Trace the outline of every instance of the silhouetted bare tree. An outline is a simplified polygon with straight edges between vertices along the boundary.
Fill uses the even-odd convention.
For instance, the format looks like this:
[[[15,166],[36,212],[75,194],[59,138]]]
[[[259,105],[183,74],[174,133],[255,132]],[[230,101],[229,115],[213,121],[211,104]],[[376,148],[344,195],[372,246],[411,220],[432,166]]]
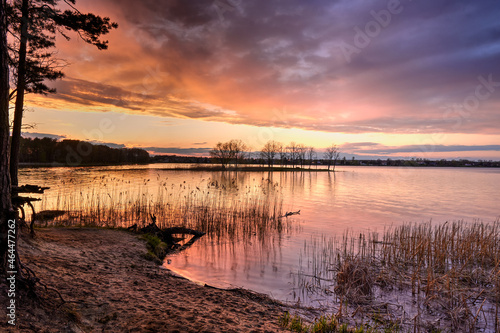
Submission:
[[[220,163],[223,169],[227,169],[226,168],[229,163],[231,159],[229,147],[227,141],[226,143],[218,142],[214,148],[210,151],[210,155],[215,162]]]
[[[302,144],[298,144],[297,147],[298,156],[298,160],[302,168],[303,168],[306,160],[307,151],[307,147],[306,146]]]
[[[325,155],[325,159],[327,159],[328,163],[328,170],[330,170],[330,168],[333,164],[333,168],[332,171],[335,171],[335,167],[340,154],[340,151],[338,146],[334,144],[331,145],[331,146],[326,149]]]
[[[231,140],[224,143],[220,142],[210,151],[210,155],[216,162],[220,163],[223,169],[225,169],[229,163],[233,162],[236,167],[245,157],[248,153],[249,147],[240,140]]]
[[[260,153],[261,157],[262,158],[267,161],[268,166],[271,167],[273,164],[275,159],[283,148],[283,145],[279,142],[273,141],[275,140],[270,140],[265,144]]]
[[[314,160],[316,157],[316,153],[313,146],[307,148],[307,155],[309,163],[309,167],[310,169],[312,165]]]
[[[288,155],[286,147],[282,146],[281,146],[278,153],[279,153],[279,157],[281,166],[284,166],[288,157]]]
[[[249,152],[250,148],[241,140],[232,140],[228,142],[228,144],[231,154],[232,159],[235,167],[237,167],[249,154]]]
[[[289,159],[290,159],[292,166],[293,168],[299,159],[299,147],[300,145],[294,142],[290,142],[290,143],[286,148],[287,154]]]

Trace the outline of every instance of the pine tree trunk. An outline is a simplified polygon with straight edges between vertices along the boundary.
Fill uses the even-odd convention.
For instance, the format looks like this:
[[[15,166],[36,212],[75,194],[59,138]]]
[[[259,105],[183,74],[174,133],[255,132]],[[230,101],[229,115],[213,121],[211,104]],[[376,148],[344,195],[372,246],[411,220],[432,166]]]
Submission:
[[[23,113],[24,99],[26,83],[26,57],[28,33],[28,0],[23,0],[22,4],[21,33],[21,37],[19,51],[18,76],[17,81],[17,92],[15,104],[14,120],[12,134],[10,160],[10,174],[12,185],[17,186],[18,184],[18,175],[19,157],[21,132]]]
[[[0,272],[5,270],[7,262],[7,254],[8,244],[7,240],[8,228],[8,221],[12,216],[11,191],[11,185],[9,173],[9,121],[8,117],[9,87],[8,55],[6,31],[7,31],[6,4],[6,0],[0,0]]]

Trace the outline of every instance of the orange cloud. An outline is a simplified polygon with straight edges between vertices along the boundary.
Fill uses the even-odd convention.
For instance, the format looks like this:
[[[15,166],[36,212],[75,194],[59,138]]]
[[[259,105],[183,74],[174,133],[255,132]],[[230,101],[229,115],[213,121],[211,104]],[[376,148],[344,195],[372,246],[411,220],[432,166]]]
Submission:
[[[30,104],[50,108],[125,112],[158,116],[252,125],[303,129],[313,131],[352,133],[479,133],[498,134],[500,94],[495,82],[488,98],[480,100],[475,110],[466,112],[446,109],[453,103],[466,107],[467,98],[475,93],[479,76],[492,74],[494,82],[500,81],[500,73],[495,72],[499,43],[488,34],[499,27],[494,14],[500,10],[489,1],[483,7],[472,3],[469,10],[479,15],[465,16],[458,4],[413,4],[413,10],[400,13],[409,21],[396,20],[349,62],[345,61],[338,46],[343,41],[352,42],[356,25],[363,26],[371,10],[377,10],[376,3],[348,5],[346,1],[265,1],[245,2],[221,12],[212,1],[183,2],[175,1],[164,2],[110,1],[85,0],[78,3],[82,9],[109,16],[121,26],[109,35],[110,50],[101,52],[75,38],[71,42],[59,41],[60,56],[70,62],[65,79],[55,83],[58,94],[45,97],[29,97]],[[463,44],[457,36],[456,29],[478,37]],[[449,26],[448,16],[453,16],[460,25]],[[415,32],[415,20],[421,20],[421,30]],[[439,38],[424,33],[434,31]]]

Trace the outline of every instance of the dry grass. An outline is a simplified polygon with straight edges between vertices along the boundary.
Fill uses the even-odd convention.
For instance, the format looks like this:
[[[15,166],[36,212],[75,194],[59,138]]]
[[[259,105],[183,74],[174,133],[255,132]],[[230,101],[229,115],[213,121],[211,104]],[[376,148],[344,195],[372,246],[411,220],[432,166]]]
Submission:
[[[157,223],[160,228],[180,226],[206,232],[208,237],[236,239],[250,235],[262,238],[270,230],[282,231],[288,228],[289,224],[278,217],[282,215],[282,200],[278,186],[265,178],[253,185],[240,188],[235,179],[228,179],[224,182],[209,179],[204,186],[191,186],[183,182],[179,184],[170,184],[157,178],[157,189],[150,185],[150,179],[146,179],[140,184],[130,184],[126,180],[112,177],[100,177],[95,179],[87,186],[68,193],[63,183],[59,190],[47,193],[39,210],[55,210],[68,212],[68,214],[52,221],[49,225],[76,226],[126,227],[136,224],[140,227],[150,223],[150,214],[157,216]]]
[[[499,332],[500,282],[500,222],[490,223],[473,223],[457,222],[434,225],[430,223],[404,225],[386,230],[381,236],[375,232],[352,237],[347,234],[340,240],[323,238],[305,245],[303,255],[312,257],[311,264],[299,274],[298,286],[307,292],[328,295],[335,292],[338,310],[354,318],[370,319],[376,313],[378,320],[394,323],[395,318],[399,320],[399,325],[413,332],[439,331],[482,332]]]
[[[360,303],[361,299],[364,303],[372,297],[372,286],[374,282],[374,279],[372,275],[369,271],[368,264],[359,258],[354,257],[352,258],[347,258],[342,261],[341,265],[338,269],[336,279],[336,285],[334,289],[335,293],[342,296],[352,303]]]

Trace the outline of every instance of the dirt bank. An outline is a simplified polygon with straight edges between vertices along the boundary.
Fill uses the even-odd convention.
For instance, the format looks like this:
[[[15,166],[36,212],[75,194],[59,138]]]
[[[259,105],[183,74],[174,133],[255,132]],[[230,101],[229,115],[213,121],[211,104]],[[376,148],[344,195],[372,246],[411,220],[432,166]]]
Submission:
[[[279,332],[278,319],[285,309],[263,296],[244,291],[224,291],[201,286],[183,279],[176,278],[143,257],[146,250],[144,242],[135,235],[124,231],[101,229],[71,228],[50,228],[38,230],[36,239],[21,240],[19,246],[23,262],[36,273],[42,283],[58,290],[66,302],[62,305],[55,292],[38,287],[44,296],[41,302],[33,302],[32,296],[22,295],[18,302],[17,317],[19,322],[13,332],[209,332]],[[3,318],[0,327],[0,331],[10,330],[6,322],[6,287],[3,281],[0,285],[0,314]]]

